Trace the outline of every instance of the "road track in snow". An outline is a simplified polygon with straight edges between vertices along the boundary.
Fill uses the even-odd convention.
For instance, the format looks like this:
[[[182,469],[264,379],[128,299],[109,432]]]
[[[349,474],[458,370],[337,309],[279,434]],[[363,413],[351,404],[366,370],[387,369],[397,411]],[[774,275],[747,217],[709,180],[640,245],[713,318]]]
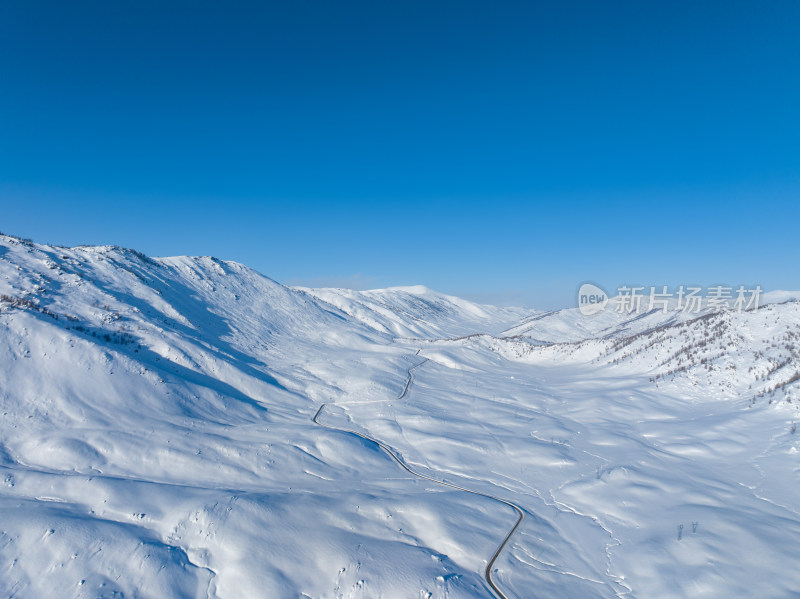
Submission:
[[[319,421],[319,417],[326,407],[331,404],[326,403],[321,405],[312,419],[315,424],[331,430],[355,435],[377,446],[385,452],[407,472],[422,479],[460,491],[487,498],[503,504],[515,511],[517,518],[515,523],[503,539],[487,563],[484,573],[484,578],[491,589],[500,599],[508,599],[507,595],[497,586],[492,577],[494,565],[497,560],[524,519],[524,513],[521,507],[509,501],[496,496],[467,488],[422,474],[409,467],[401,457],[391,448],[382,442],[358,431],[331,426]],[[408,377],[402,392],[395,401],[404,399],[409,392],[414,376],[413,371],[426,363],[429,359],[425,359],[408,369]],[[420,349],[415,354],[420,355]]]

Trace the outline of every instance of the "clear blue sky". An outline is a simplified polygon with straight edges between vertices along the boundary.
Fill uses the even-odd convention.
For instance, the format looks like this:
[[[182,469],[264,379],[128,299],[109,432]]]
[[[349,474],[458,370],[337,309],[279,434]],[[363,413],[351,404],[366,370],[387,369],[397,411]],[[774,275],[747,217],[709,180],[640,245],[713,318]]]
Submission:
[[[495,2],[348,2],[4,1],[0,3],[0,230],[47,243],[124,244],[152,255],[209,254],[245,263],[284,283],[367,287],[422,283],[439,290],[483,300],[539,306],[572,305],[577,286],[588,279],[611,289],[623,284],[760,284],[767,288],[800,289],[798,222],[800,193],[800,2],[677,1]]]

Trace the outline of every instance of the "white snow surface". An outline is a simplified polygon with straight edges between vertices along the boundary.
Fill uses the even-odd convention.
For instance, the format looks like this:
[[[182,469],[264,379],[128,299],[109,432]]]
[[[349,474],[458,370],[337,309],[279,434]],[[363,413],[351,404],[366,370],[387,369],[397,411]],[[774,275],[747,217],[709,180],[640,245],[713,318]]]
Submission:
[[[517,324],[521,319],[536,314],[533,310],[512,307],[504,308],[479,304],[456,297],[435,292],[421,285],[408,287],[400,287],[363,291],[330,288],[318,289],[298,288],[335,307],[354,319],[378,331],[387,333],[399,338],[413,339],[417,338],[450,338],[469,335],[478,332],[494,333]]]
[[[589,319],[572,310],[545,313],[480,305],[419,287],[364,291],[288,288],[242,265],[209,257],[152,258],[117,247],[54,247],[0,235],[0,597],[276,598],[496,597],[484,575],[487,563],[516,520],[513,509],[486,496],[500,497],[521,507],[526,517],[493,565],[493,580],[506,598],[677,597],[790,597],[800,589],[796,555],[800,528],[800,413],[800,304],[790,291],[767,296],[768,305],[754,312],[689,315],[673,310],[628,319],[610,310]],[[382,441],[413,471],[487,495],[479,496],[413,476],[368,438]],[[365,438],[326,427],[359,431]]]

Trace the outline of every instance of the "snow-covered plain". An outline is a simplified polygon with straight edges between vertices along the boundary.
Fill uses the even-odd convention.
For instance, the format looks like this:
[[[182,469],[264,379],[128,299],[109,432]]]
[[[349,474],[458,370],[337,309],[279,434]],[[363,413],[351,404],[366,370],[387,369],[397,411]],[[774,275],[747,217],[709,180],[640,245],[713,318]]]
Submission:
[[[800,305],[793,294],[768,296],[775,302],[752,313],[726,312],[690,317],[671,311],[628,320],[608,311],[588,319],[573,309],[547,313],[479,305],[418,287],[370,291],[287,288],[239,264],[211,258],[152,258],[116,247],[60,248],[0,235],[0,597],[226,597],[491,597],[495,594],[483,572],[518,516],[495,496],[522,508],[525,517],[491,568],[494,583],[506,597],[788,597],[800,594],[796,554],[800,535],[800,433],[795,433],[800,399]],[[409,469],[475,492],[469,493],[415,476],[369,438],[381,441]]]

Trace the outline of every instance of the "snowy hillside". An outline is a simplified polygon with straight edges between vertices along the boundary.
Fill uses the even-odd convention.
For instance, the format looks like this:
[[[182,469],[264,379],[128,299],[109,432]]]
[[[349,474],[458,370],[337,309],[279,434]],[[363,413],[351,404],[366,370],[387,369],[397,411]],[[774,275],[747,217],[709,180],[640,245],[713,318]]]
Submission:
[[[116,247],[58,248],[0,235],[0,597],[177,597],[361,597],[788,597],[800,587],[795,555],[800,526],[800,434],[796,434],[800,401],[800,304],[788,293],[755,312],[683,316],[674,311],[627,319],[610,311],[587,319],[573,310],[545,313],[479,305],[418,287],[368,291],[288,288],[240,264],[209,258],[154,258]]]
[[[650,374],[653,382],[663,384],[665,380],[678,384],[689,384],[686,394],[709,393],[731,398],[747,397],[753,403],[762,397],[791,404],[794,399],[800,401],[800,326],[800,301],[796,294],[776,292],[766,294],[766,303],[755,310],[738,312],[734,310],[710,311],[694,314],[673,309],[666,311],[654,310],[633,316],[621,314],[612,308],[592,317],[582,316],[576,308],[534,316],[504,332],[502,339],[523,341],[516,346],[520,355],[535,355],[541,358],[577,356],[605,365],[624,365]]]
[[[333,306],[378,331],[385,332],[397,337],[412,338],[440,338],[465,336],[479,331],[493,333],[510,326],[535,313],[531,310],[516,308],[503,308],[478,304],[459,298],[438,293],[423,286],[413,286],[364,291],[357,291],[346,289],[302,289],[317,298]]]
[[[563,343],[595,339],[629,337],[661,327],[693,320],[708,313],[707,309],[680,307],[676,298],[665,300],[665,304],[651,309],[646,295],[636,309],[631,309],[630,300],[624,303],[622,295],[609,298],[609,304],[604,310],[590,316],[583,315],[578,308],[567,308],[553,311],[532,313],[497,335],[506,338],[519,338],[534,344]],[[758,302],[748,310],[738,310],[731,306],[730,312],[746,312],[765,305],[783,304],[800,300],[800,292],[773,291],[759,294]]]

